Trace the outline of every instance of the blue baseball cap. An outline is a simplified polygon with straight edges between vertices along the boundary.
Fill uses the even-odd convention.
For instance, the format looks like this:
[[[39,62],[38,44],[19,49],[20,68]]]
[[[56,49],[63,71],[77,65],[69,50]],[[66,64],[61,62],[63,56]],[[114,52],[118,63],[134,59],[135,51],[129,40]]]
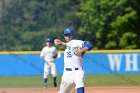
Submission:
[[[74,35],[74,31],[72,29],[68,28],[67,28],[65,29],[64,30],[64,35]]]
[[[47,37],[46,42],[51,42],[52,41],[49,37],[48,39]]]

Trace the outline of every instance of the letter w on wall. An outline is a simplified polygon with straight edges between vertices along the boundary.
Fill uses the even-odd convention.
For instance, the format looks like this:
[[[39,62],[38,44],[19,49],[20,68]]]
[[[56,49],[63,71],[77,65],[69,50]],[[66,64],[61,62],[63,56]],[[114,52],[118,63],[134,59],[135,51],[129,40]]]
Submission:
[[[120,66],[122,58],[122,54],[109,54],[107,55],[109,60],[110,66],[110,68],[113,72],[115,69],[116,66],[116,70],[119,71],[120,71]]]

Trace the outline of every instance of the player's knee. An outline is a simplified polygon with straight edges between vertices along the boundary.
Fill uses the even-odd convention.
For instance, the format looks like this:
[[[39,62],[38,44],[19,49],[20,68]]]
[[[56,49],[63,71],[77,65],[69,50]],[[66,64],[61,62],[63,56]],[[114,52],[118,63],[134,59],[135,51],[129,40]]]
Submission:
[[[43,78],[48,78],[48,75],[44,75]]]
[[[79,87],[81,88],[77,88],[77,93],[84,93],[84,87]]]
[[[84,86],[84,82],[82,81],[77,81],[76,83],[75,81],[76,87],[75,88],[85,87]]]
[[[51,75],[54,77],[57,77],[57,74],[56,73]]]

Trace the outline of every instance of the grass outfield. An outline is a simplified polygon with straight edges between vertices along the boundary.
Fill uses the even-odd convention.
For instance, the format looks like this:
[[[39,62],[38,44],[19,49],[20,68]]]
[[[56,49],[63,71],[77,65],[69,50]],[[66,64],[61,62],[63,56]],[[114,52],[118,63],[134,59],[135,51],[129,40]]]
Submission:
[[[138,75],[120,75],[117,74],[113,75],[88,75],[86,76],[85,85],[86,86],[90,87],[94,86],[98,87],[96,86],[140,86],[140,75],[136,74]]]
[[[140,75],[86,75],[85,85],[86,87],[103,86],[140,86]],[[42,76],[0,76],[0,88],[18,87],[43,87],[43,80]],[[49,77],[48,82],[48,87],[53,87],[53,78],[51,77]],[[59,86],[61,80],[61,76],[60,77],[59,75],[57,80]]]

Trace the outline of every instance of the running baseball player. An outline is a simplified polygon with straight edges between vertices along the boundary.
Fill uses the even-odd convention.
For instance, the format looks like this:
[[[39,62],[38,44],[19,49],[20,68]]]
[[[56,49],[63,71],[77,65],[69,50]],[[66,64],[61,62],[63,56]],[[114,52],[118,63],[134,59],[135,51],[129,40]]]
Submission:
[[[46,41],[46,45],[42,50],[41,54],[40,55],[41,58],[44,58],[45,61],[44,66],[44,88],[48,87],[47,86],[47,84],[48,76],[51,69],[51,73],[53,77],[54,87],[57,87],[56,76],[57,78],[57,71],[55,61],[56,56],[57,58],[57,51],[56,47],[52,46],[51,42],[53,41],[49,38],[47,38]]]
[[[60,89],[58,93],[69,93],[71,88],[74,84],[77,86],[75,86],[77,93],[84,93],[84,84],[85,74],[84,74],[82,58],[85,52],[90,51],[92,48],[93,50],[93,45],[85,41],[79,40],[75,40],[73,39],[74,33],[72,29],[68,28],[67,28],[65,29],[64,30],[64,37],[66,41],[67,42],[63,42],[59,39],[55,39],[54,42],[57,45],[65,45],[66,47],[66,48],[64,52],[64,70],[61,82]]]

